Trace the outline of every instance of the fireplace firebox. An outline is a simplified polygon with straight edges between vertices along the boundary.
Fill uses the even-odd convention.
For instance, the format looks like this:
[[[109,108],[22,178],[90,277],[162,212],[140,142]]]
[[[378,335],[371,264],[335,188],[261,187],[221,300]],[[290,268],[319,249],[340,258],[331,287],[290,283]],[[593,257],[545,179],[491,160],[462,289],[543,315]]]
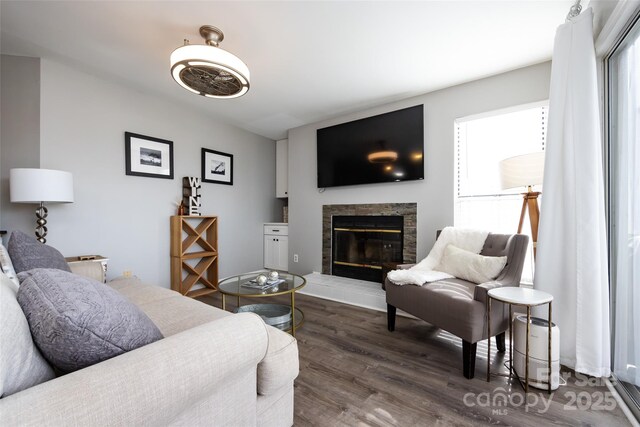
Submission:
[[[403,262],[403,256],[404,220],[403,216],[332,216],[332,274],[335,275],[380,283],[382,279],[382,264],[386,262]]]

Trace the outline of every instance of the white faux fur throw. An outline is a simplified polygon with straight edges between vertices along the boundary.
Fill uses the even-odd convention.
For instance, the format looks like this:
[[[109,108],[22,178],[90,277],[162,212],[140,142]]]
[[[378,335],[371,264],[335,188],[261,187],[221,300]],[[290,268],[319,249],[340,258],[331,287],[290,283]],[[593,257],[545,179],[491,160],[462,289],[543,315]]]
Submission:
[[[447,273],[434,270],[439,265],[445,249],[450,244],[461,249],[478,254],[482,250],[485,241],[489,233],[487,231],[449,227],[443,229],[430,252],[428,256],[419,263],[407,270],[393,270],[388,273],[387,278],[395,284],[400,285],[412,284],[420,286],[426,283],[455,277]]]

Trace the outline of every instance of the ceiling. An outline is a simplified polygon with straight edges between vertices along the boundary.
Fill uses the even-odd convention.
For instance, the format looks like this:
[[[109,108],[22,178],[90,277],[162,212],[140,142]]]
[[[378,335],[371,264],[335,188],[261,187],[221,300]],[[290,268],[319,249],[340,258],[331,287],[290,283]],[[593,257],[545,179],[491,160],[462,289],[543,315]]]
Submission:
[[[34,56],[61,61],[95,75],[190,106],[220,120],[272,139],[284,138],[288,129],[548,60],[551,56],[555,29],[563,23],[573,1],[556,0],[518,1],[320,1],[238,1],[232,2],[202,1],[41,1],[1,1],[0,12],[1,50],[3,54]],[[223,29],[225,37],[220,46],[241,58],[251,70],[251,90],[241,98],[226,100],[203,98],[184,90],[173,81],[169,72],[169,54],[187,39],[193,44],[203,44],[197,30],[206,23]]]

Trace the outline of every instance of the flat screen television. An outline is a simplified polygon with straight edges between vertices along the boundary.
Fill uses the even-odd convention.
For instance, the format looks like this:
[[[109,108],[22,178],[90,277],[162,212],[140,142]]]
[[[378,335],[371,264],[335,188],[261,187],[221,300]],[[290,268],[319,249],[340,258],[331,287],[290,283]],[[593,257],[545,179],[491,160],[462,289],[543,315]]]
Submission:
[[[424,125],[423,104],[412,107],[317,130],[317,188],[424,179]]]

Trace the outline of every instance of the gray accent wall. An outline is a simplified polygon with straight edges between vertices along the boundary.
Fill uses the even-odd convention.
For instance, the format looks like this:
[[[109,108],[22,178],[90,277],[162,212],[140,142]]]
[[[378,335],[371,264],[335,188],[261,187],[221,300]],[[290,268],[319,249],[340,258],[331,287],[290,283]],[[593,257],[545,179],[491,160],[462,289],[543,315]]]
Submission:
[[[20,167],[40,167],[40,58],[35,58],[7,55],[0,55],[0,92],[1,96],[0,115],[0,229],[8,228],[10,224],[17,228],[33,231],[35,227],[35,211],[36,205],[26,204],[10,204],[9,179],[10,169]]]
[[[176,204],[182,197],[182,176],[201,176],[201,147],[234,154],[233,186],[202,183],[202,213],[219,216],[219,269],[220,277],[261,268],[263,260],[263,223],[278,220],[280,204],[275,200],[275,141],[254,134],[217,121],[201,112],[136,89],[108,81],[47,59],[41,60],[40,122],[40,167],[72,172],[74,177],[75,203],[50,205],[48,243],[57,248],[65,255],[99,254],[110,258],[108,275],[111,279],[127,270],[147,282],[165,287],[170,287],[169,217],[176,213]],[[137,133],[173,141],[175,178],[171,180],[125,175],[124,131]],[[175,84],[167,71],[167,84],[184,93],[184,97],[194,96]],[[241,100],[213,100],[202,97],[201,102],[241,102]],[[9,229],[20,228],[7,221],[3,225]]]
[[[386,203],[417,203],[417,260],[424,258],[434,243],[436,230],[452,224],[454,213],[454,166],[455,154],[454,119],[548,99],[551,63],[546,62],[487,78],[448,88],[359,112],[339,116],[333,119],[289,130],[289,268],[291,272],[305,274],[313,271],[320,272],[322,267],[322,206],[332,204]],[[316,142],[316,130],[325,127],[405,108],[424,103],[425,180],[329,188],[322,192],[317,189]],[[293,254],[299,255],[299,263],[293,262]]]

